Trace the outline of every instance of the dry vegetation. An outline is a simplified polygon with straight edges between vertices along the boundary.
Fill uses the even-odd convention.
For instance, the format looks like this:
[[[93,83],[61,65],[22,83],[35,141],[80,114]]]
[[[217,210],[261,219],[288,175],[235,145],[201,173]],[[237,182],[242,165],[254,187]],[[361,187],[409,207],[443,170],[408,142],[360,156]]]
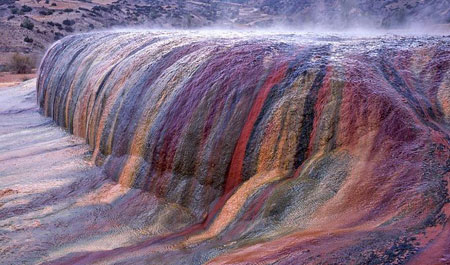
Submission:
[[[33,68],[35,63],[34,63],[33,59],[29,56],[16,53],[17,54],[14,54],[11,60],[10,67],[11,72],[17,74],[27,74],[32,73]]]
[[[32,56],[26,54],[14,53],[10,58],[8,63],[4,66],[0,72],[0,87],[5,87],[15,85],[21,82],[34,78],[36,70],[35,68],[36,62]]]

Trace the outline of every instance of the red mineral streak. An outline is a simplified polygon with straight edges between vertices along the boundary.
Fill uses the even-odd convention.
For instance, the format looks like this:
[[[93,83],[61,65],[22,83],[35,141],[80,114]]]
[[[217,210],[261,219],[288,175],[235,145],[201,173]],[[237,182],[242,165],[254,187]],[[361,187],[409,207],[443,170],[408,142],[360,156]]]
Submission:
[[[225,194],[229,193],[230,191],[240,183],[243,163],[245,152],[249,138],[259,114],[270,90],[273,86],[281,81],[284,76],[287,69],[288,64],[284,63],[283,65],[277,66],[267,79],[263,86],[261,88],[253,104],[250,112],[246,120],[233,154],[228,175],[226,179]]]

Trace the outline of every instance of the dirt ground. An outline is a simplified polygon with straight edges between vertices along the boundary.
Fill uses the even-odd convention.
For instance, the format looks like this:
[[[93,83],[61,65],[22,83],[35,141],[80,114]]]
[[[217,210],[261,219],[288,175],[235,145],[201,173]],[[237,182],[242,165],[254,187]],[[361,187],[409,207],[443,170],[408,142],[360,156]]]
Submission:
[[[34,72],[30,74],[16,74],[8,72],[0,72],[0,87],[9,87],[17,85],[22,82],[25,81],[32,79],[36,77],[36,71],[32,71]]]

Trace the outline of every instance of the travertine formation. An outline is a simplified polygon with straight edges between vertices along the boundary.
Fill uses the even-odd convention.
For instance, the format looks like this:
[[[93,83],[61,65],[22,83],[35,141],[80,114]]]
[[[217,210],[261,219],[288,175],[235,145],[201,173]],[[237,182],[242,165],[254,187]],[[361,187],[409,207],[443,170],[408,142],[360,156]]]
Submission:
[[[93,160],[104,168],[107,175],[123,185],[147,191],[168,202],[181,206],[191,213],[195,224],[181,230],[161,234],[140,244],[108,251],[74,254],[54,262],[61,263],[125,262],[162,264],[234,263],[334,263],[402,262],[428,259],[445,261],[449,243],[448,217],[450,213],[448,190],[450,159],[450,46],[448,38],[379,37],[371,38],[285,34],[198,32],[144,32],[93,33],[66,37],[51,47],[42,62],[37,85],[37,98],[43,113],[75,135],[86,139],[93,149]]]

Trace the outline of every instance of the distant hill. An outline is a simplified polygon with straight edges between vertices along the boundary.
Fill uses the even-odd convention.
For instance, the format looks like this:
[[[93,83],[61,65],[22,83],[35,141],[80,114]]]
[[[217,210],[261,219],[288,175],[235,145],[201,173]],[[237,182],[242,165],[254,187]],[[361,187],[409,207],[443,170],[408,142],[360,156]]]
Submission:
[[[262,27],[281,24],[296,27],[316,25],[336,29],[349,28],[355,26],[365,26],[387,28],[401,27],[411,23],[428,24],[448,24],[450,20],[450,0],[444,0],[331,0],[196,0],[192,1],[170,0],[51,0],[0,0],[0,31],[3,35],[0,39],[0,68],[8,62],[10,57],[16,52],[30,54],[38,61],[46,49],[52,42],[70,34],[114,27],[134,26],[138,27],[191,28],[217,25],[231,27]]]
[[[247,1],[235,1],[238,2],[258,6],[263,12],[277,16],[284,16],[292,23],[299,24],[319,24],[337,27],[359,25],[363,26],[367,25],[386,28],[401,27],[412,23],[443,24],[450,22],[450,1],[446,0],[249,0]]]

